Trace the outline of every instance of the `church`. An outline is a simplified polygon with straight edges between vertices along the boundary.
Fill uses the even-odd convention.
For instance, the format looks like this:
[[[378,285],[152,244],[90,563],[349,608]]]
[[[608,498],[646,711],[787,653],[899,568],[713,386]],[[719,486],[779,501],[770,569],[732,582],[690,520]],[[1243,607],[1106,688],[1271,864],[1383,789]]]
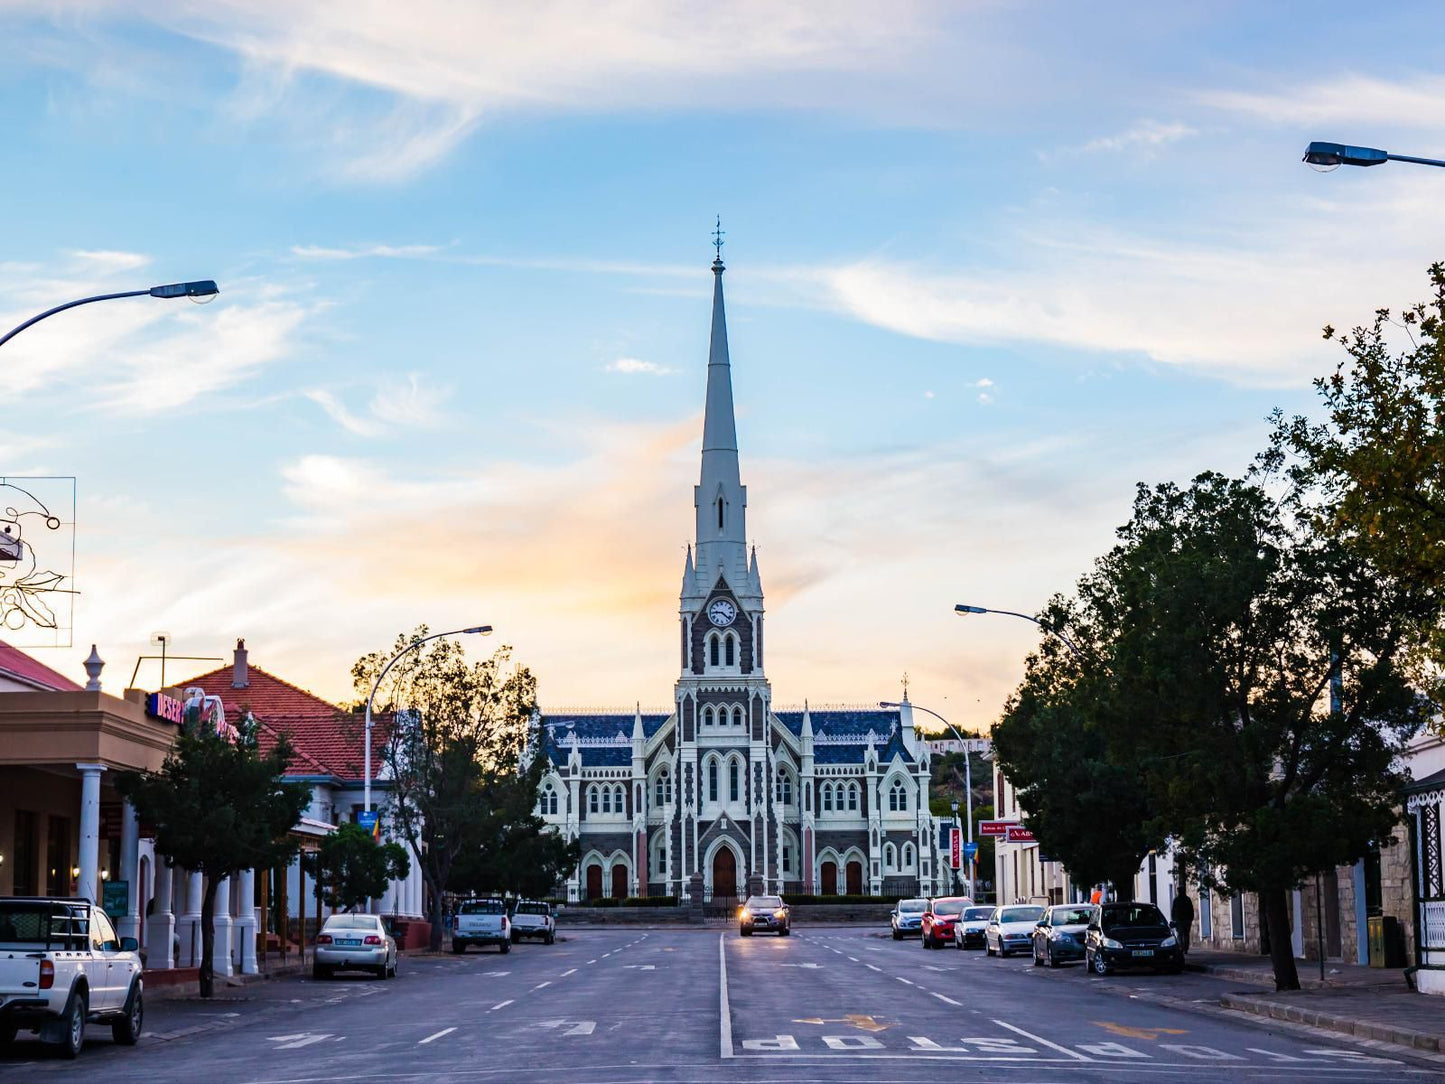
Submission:
[[[678,618],[678,672],[669,715],[637,712],[540,716],[536,722],[551,764],[540,785],[539,812],[558,832],[582,842],[582,861],[566,882],[568,900],[666,895],[721,904],[751,893],[929,895],[949,883],[929,805],[929,752],[906,700],[897,709],[776,710],[765,668],[764,593],[756,553],[746,546],[747,489],[741,481],[719,243],[712,269],[714,285],[700,476],[693,495],[696,527],[683,569]]]

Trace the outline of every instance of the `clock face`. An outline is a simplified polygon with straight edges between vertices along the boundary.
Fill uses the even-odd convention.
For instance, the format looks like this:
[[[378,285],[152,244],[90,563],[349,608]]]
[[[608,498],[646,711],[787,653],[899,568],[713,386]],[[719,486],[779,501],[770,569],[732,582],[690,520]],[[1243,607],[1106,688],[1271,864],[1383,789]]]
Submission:
[[[716,626],[726,626],[731,624],[736,616],[736,608],[728,599],[717,599],[709,606],[708,613],[709,620]]]

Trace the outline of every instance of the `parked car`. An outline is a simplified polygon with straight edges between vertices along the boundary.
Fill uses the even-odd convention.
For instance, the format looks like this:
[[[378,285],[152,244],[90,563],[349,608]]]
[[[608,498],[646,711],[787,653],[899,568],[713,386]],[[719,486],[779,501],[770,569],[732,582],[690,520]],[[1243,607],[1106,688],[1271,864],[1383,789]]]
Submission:
[[[511,925],[506,901],[494,898],[462,900],[452,919],[452,953],[463,954],[469,945],[495,944],[503,954],[509,953],[511,945]]]
[[[520,941],[523,937],[533,937],[541,939],[547,945],[555,942],[555,918],[552,905],[546,901],[536,900],[517,900],[513,906],[511,916],[511,938],[514,944]]]
[[[921,898],[900,900],[890,913],[890,923],[894,940],[900,940],[904,937],[918,934],[921,929],[922,917],[928,905],[928,900]]]
[[[1085,953],[1085,931],[1094,918],[1097,909],[1091,904],[1061,904],[1049,907],[1036,926],[1033,933],[1033,956],[1035,965],[1055,967],[1068,960],[1083,960]]]
[[[314,979],[329,979],[339,970],[366,970],[383,979],[395,978],[398,966],[398,952],[396,942],[385,928],[379,916],[368,914],[339,913],[328,916],[316,938],[313,971]]]
[[[790,932],[790,907],[778,896],[750,896],[739,909],[740,936],[749,936],[757,930],[773,930],[780,936],[788,936]]]
[[[1045,911],[1042,905],[1009,905],[996,908],[985,928],[985,954],[1006,957],[1013,952],[1026,950],[1030,947],[1034,927]]]
[[[993,906],[970,906],[964,908],[954,925],[954,937],[956,946],[961,949],[985,946],[985,929],[995,910]]]
[[[1096,975],[1107,975],[1117,967],[1147,966],[1162,971],[1178,972],[1183,968],[1184,958],[1176,937],[1163,913],[1154,904],[1138,902],[1120,902],[1101,905],[1094,920],[1087,928],[1085,945],[1086,963]]]
[[[955,922],[966,907],[973,903],[969,897],[938,897],[930,900],[921,920],[920,930],[923,947],[927,949],[941,948],[952,944],[954,939],[953,931]]]
[[[83,1046],[85,1026],[89,1023],[109,1024],[115,1043],[134,1046],[141,1033],[144,1013],[142,967],[135,938],[119,938],[103,910],[85,899],[50,897],[4,897],[0,899],[0,1046],[8,1046],[20,1030],[38,1032],[42,1041],[57,1044],[63,1057],[75,1059]]]

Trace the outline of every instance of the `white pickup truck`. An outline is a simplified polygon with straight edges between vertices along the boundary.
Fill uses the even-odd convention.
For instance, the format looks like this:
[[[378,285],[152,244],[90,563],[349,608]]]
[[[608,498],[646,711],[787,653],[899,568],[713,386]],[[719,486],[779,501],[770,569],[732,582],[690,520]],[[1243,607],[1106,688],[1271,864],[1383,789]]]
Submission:
[[[524,937],[535,937],[547,944],[552,944],[555,939],[555,919],[552,905],[546,901],[522,899],[515,902],[511,917],[511,937],[514,942],[519,942]]]
[[[20,1030],[37,1031],[42,1040],[58,1044],[64,1057],[73,1058],[80,1053],[87,1023],[110,1024],[115,1042],[132,1046],[140,1036],[143,1019],[142,965],[135,938],[118,938],[105,912],[86,899],[73,898],[0,897],[0,1045],[9,1045]]]
[[[460,955],[469,945],[497,944],[503,954],[510,952],[511,942],[511,924],[506,903],[503,899],[467,899],[459,903],[452,925],[452,952]]]

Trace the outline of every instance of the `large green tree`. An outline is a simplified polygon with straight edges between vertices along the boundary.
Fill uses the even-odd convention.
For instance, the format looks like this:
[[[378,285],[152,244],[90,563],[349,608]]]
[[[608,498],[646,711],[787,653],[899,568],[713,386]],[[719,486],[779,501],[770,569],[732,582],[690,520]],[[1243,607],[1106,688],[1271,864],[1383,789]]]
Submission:
[[[406,848],[395,842],[378,843],[371,833],[359,824],[348,822],[323,839],[307,865],[322,887],[323,897],[328,906],[349,911],[385,894],[392,880],[404,879],[411,870]]]
[[[442,894],[453,886],[453,871],[460,856],[479,847],[480,833],[493,817],[505,779],[517,777],[527,757],[528,724],[536,703],[536,680],[525,667],[512,666],[508,647],[479,662],[469,662],[460,643],[443,638],[415,648],[428,631],[423,625],[412,634],[399,636],[390,649],[359,658],[352,671],[358,693],[366,695],[391,658],[406,649],[377,692],[375,708],[386,716],[381,743],[381,759],[391,784],[384,809],[410,847],[431,895],[432,949],[440,949],[442,938]]]
[[[158,773],[123,772],[116,778],[117,791],[135,806],[141,820],[156,826],[155,850],[176,865],[205,875],[201,914],[202,932],[200,991],[202,998],[213,995],[214,908],[216,892],[222,880],[246,869],[266,868],[286,862],[296,851],[296,842],[288,834],[310,802],[310,789],[304,784],[286,784],[282,779],[293,753],[284,735],[265,755],[258,750],[255,721],[247,714],[232,735],[218,735],[213,726],[189,724],[178,737]]]

